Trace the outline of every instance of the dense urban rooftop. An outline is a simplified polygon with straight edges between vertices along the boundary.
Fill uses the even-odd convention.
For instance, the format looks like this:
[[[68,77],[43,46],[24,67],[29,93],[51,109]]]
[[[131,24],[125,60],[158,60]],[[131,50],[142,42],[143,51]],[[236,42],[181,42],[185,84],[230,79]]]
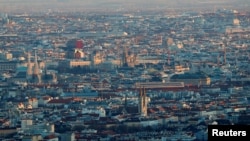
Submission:
[[[174,13],[158,12],[127,12],[110,13],[58,12],[27,14],[18,14],[3,12],[0,19],[0,114],[0,138],[4,140],[31,140],[35,138],[42,140],[134,140],[207,140],[207,126],[214,124],[244,124],[249,125],[250,79],[250,70],[249,66],[250,56],[250,12],[231,9],[218,9],[204,12],[190,11]]]

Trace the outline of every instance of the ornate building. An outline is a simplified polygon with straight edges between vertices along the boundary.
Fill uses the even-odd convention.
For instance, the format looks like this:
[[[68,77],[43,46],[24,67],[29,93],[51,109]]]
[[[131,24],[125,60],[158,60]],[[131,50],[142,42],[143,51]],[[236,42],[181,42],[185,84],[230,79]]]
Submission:
[[[57,78],[56,73],[52,71],[48,71],[46,65],[43,61],[39,63],[37,58],[37,54],[35,51],[34,60],[33,62],[30,61],[30,57],[31,57],[30,53],[28,53],[28,58],[26,74],[26,79],[28,82],[37,83],[48,83],[46,82],[53,83],[57,83]],[[42,69],[43,71],[43,72],[41,71]]]

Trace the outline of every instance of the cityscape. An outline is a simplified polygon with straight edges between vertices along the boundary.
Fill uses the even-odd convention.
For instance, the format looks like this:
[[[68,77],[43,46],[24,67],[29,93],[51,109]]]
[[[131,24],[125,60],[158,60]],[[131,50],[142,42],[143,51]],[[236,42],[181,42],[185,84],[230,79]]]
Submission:
[[[137,1],[122,1],[106,0],[107,3],[99,1],[86,1],[86,5],[80,1],[61,0],[43,1],[38,0],[29,5],[30,0],[24,2],[0,0],[0,50],[0,140],[5,141],[183,141],[208,141],[208,125],[250,125],[250,19],[249,2],[240,0],[237,7],[232,0],[217,2],[204,2],[200,0],[190,0],[194,3],[177,1],[168,3],[160,0],[147,2]]]

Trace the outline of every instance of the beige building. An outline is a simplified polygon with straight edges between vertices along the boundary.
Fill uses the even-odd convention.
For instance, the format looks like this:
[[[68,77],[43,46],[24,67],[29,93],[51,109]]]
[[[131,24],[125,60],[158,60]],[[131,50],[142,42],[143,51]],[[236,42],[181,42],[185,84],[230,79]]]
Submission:
[[[0,52],[0,60],[12,60],[13,58],[13,57],[12,53],[4,52]]]
[[[88,66],[91,64],[91,61],[77,60],[71,60],[67,62],[66,62],[65,66],[66,65],[70,68],[76,67],[81,66],[79,67]]]

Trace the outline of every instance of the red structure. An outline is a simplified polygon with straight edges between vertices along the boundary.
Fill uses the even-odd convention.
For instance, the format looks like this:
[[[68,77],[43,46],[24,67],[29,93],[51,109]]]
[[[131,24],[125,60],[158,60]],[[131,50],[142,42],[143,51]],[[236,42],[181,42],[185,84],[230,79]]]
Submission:
[[[84,45],[82,40],[77,40],[76,42],[76,46],[74,46],[78,49],[82,49]]]
[[[75,57],[76,59],[80,59],[81,57],[81,53],[78,51],[75,52]]]

